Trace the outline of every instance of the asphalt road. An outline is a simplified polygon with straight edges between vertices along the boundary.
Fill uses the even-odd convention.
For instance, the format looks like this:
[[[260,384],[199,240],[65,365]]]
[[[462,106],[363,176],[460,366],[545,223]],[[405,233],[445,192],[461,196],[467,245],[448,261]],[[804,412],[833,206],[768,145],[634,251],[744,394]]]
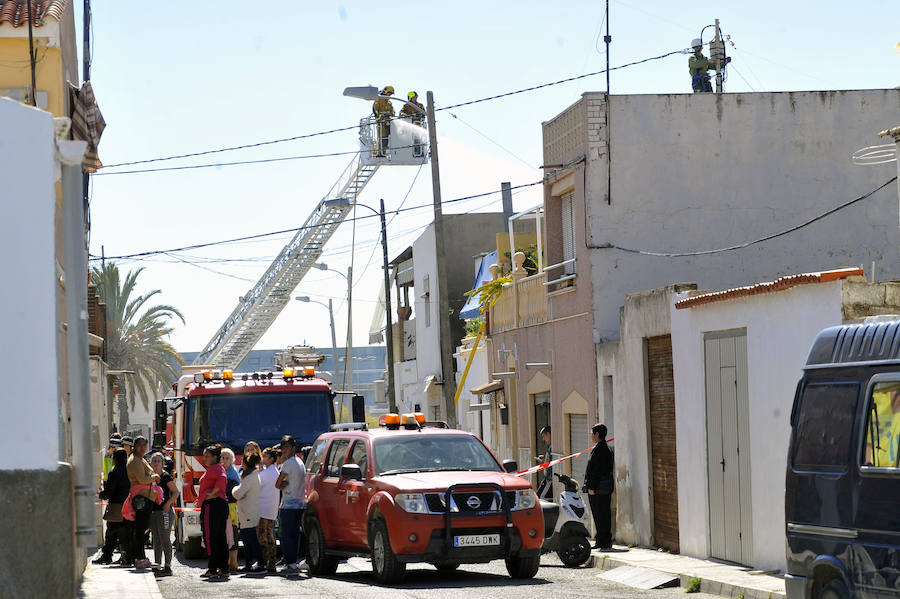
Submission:
[[[612,599],[642,597],[654,597],[660,599],[684,599],[684,589],[678,588],[643,591],[598,578],[601,570],[587,567],[572,569],[564,568],[554,555],[543,555],[541,569],[533,580],[515,580],[507,576],[503,561],[479,565],[464,565],[456,572],[445,574],[428,565],[409,565],[403,583],[394,587],[379,586],[372,577],[369,560],[355,557],[340,566],[335,576],[329,577],[286,577],[268,574],[235,574],[227,581],[209,581],[198,578],[205,568],[205,560],[179,561],[176,553],[176,562],[173,566],[174,576],[157,580],[164,599],[188,598],[195,599],[249,598],[283,599],[287,597],[343,597],[355,599],[375,597],[439,599],[444,598],[458,599],[463,592],[468,599],[478,597],[503,597],[508,599],[582,597]],[[711,599],[713,595],[693,594],[694,599]]]

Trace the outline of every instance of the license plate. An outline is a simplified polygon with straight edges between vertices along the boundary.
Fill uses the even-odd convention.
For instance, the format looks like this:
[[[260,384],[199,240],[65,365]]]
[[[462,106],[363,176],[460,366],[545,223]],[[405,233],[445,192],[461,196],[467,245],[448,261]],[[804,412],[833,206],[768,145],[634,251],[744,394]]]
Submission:
[[[454,537],[454,547],[488,546],[500,544],[500,534],[488,534],[486,535],[462,535]]]

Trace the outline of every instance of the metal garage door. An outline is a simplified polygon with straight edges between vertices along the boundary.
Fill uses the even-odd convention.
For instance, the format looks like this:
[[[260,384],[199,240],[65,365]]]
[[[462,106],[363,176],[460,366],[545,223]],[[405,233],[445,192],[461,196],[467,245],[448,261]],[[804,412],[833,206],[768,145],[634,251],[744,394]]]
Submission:
[[[679,551],[678,506],[675,409],[671,335],[647,338],[648,379],[651,444],[654,541],[657,546]]]
[[[569,446],[572,452],[580,451],[589,447],[590,443],[587,415],[581,414],[568,414]],[[576,480],[580,486],[583,482],[586,465],[589,458],[589,453],[572,460],[571,471],[572,478]]]

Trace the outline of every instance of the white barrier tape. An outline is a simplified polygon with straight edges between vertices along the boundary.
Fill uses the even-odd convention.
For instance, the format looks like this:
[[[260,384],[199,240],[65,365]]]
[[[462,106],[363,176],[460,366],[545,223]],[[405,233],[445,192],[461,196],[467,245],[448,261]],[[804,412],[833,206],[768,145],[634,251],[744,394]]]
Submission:
[[[582,455],[591,451],[594,448],[592,447],[576,453],[547,462],[516,473],[516,476],[526,476],[544,470],[564,461],[581,456]],[[609,442],[614,441],[614,438],[611,438],[606,441]]]

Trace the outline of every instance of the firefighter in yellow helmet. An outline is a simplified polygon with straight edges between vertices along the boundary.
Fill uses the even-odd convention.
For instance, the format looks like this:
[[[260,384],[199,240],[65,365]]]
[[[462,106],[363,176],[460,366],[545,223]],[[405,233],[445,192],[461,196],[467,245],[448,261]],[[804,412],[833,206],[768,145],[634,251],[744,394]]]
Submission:
[[[425,121],[425,107],[417,100],[418,96],[416,91],[410,91],[408,94],[408,101],[400,111],[399,116],[407,120],[418,127],[424,127]],[[420,157],[424,155],[424,147],[420,140],[416,138],[416,142],[413,148],[413,156]]]
[[[394,110],[390,100],[386,97],[381,97],[374,102],[373,107],[373,111],[377,124],[379,139],[379,146],[375,156],[384,157],[389,146],[390,128],[390,122],[394,115]],[[394,94],[394,87],[388,84],[379,94],[383,96],[390,96]]]

